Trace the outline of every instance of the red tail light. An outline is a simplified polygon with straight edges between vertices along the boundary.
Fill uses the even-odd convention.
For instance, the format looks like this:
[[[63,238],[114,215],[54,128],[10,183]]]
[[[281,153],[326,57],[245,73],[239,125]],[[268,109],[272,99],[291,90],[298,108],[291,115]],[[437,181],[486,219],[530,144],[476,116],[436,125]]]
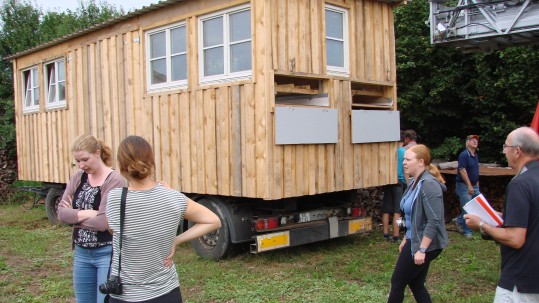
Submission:
[[[277,228],[279,227],[278,218],[276,217],[269,217],[267,218],[260,218],[255,221],[255,227],[256,231],[264,231],[264,230]]]
[[[351,209],[351,216],[354,217],[359,217],[361,213],[361,212],[360,208],[355,207]]]
[[[264,230],[265,226],[264,219],[257,219],[255,223],[255,229],[258,231]]]
[[[276,217],[271,217],[266,219],[267,221],[267,228],[270,229],[277,228],[278,226],[278,221]]]

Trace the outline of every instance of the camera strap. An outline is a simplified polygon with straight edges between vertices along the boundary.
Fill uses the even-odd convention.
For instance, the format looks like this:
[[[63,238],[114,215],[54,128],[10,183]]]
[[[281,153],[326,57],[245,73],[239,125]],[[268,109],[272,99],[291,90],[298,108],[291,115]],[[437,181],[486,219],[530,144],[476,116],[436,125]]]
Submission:
[[[125,217],[126,200],[126,196],[128,191],[128,187],[123,187],[122,190],[121,198],[120,215],[120,232],[119,247],[119,251],[118,272],[118,276],[120,276],[121,268],[121,254],[123,238],[124,225]]]

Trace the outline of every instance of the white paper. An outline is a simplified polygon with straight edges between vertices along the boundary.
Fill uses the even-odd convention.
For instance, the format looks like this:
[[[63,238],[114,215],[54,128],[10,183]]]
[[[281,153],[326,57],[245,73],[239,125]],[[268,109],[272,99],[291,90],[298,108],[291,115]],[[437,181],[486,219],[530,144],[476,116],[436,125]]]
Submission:
[[[499,226],[503,224],[503,220],[498,214],[491,206],[483,195],[484,194],[480,194],[465,204],[463,208],[467,213],[479,216],[481,220],[490,225],[495,226]]]

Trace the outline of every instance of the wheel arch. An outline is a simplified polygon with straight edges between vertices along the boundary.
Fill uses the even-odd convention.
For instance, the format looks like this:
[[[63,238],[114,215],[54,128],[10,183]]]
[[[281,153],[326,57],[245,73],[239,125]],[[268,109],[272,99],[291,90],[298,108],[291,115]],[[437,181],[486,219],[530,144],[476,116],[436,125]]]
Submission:
[[[189,197],[194,201],[199,202],[203,199],[208,199],[219,205],[229,228],[230,238],[231,242],[235,244],[248,242],[252,241],[255,234],[252,230],[252,228],[250,220],[253,215],[252,209],[245,203],[232,203],[234,198],[217,196],[196,194]],[[184,226],[181,227],[186,229],[188,223],[185,219]],[[226,200],[230,198],[230,202]]]

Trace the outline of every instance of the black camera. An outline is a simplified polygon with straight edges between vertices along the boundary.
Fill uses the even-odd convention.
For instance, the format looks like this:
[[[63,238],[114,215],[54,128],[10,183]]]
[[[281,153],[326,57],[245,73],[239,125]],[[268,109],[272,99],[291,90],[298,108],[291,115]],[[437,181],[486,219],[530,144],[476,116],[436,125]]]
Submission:
[[[105,283],[99,285],[99,291],[104,294],[110,294],[121,295],[122,293],[122,285],[121,280],[119,276],[110,276]]]

